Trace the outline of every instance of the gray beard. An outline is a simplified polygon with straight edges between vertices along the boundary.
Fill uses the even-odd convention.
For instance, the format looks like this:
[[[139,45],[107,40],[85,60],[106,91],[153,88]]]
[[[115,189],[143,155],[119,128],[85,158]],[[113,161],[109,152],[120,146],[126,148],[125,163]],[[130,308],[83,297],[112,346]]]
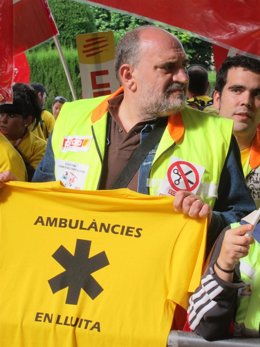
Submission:
[[[143,114],[149,115],[149,118],[165,117],[171,115],[171,114],[175,114],[182,110],[185,106],[185,102],[184,100],[180,100],[179,104],[175,105],[173,105],[169,104],[168,100],[164,100],[166,101],[160,103],[156,102],[153,104],[148,105],[150,106],[144,106],[142,111],[142,115]]]

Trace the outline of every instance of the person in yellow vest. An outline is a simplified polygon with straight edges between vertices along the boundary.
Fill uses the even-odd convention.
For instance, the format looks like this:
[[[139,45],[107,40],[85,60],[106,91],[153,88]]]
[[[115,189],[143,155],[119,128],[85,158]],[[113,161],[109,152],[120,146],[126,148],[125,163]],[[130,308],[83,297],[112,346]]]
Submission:
[[[12,89],[13,93],[13,104],[8,104],[0,105],[0,132],[7,137],[7,138],[21,155],[23,158],[26,165],[28,176],[28,180],[30,181],[37,166],[45,153],[46,147],[46,141],[38,137],[28,129],[31,122],[36,124],[40,121],[41,110],[36,93],[28,84],[18,83],[13,85]]]
[[[209,250],[224,226],[238,220],[256,208],[244,182],[237,145],[232,133],[233,122],[186,107],[185,103],[188,81],[186,69],[187,57],[179,40],[167,31],[154,26],[146,26],[137,28],[127,33],[118,44],[115,61],[116,74],[123,86],[112,95],[64,103],[47,146],[46,154],[36,170],[33,180],[38,182],[56,180],[62,181],[65,186],[70,188],[91,190],[124,187],[146,194],[155,195],[175,195],[175,209],[196,217],[211,216],[211,208],[215,209],[212,215],[207,241]],[[139,160],[137,167],[131,166],[132,175],[120,174],[132,157]],[[145,153],[145,143],[155,140],[154,131],[163,130],[156,143]],[[140,148],[145,154],[143,159],[136,150]],[[128,182],[119,179],[128,175]]]
[[[202,280],[202,284],[190,300],[189,321],[191,329],[206,338],[212,340],[230,337],[239,335],[260,337],[259,333],[260,319],[259,311],[260,259],[260,227],[258,223],[253,232],[255,241],[252,245],[252,237],[247,235],[252,232],[253,226],[248,224],[232,230],[224,231],[218,241],[210,262],[210,266]],[[218,111],[220,115],[234,120],[234,128],[233,132],[236,137],[241,153],[241,160],[246,181],[257,206],[260,207],[260,163],[259,158],[260,142],[258,126],[260,121],[260,61],[249,57],[238,55],[226,59],[218,71],[214,95],[214,106]],[[241,278],[239,274],[238,269],[240,270]],[[237,263],[240,258],[240,264]]]
[[[78,189],[112,189],[118,176],[129,160],[133,152],[154,128],[164,126],[162,138],[146,156],[127,185],[128,188],[150,195],[174,195],[181,190],[199,196],[216,211],[213,215],[208,241],[209,248],[223,227],[251,212],[255,208],[244,182],[239,162],[239,155],[236,142],[232,135],[233,122],[185,107],[185,102],[188,83],[188,77],[185,69],[187,58],[183,48],[178,39],[166,31],[152,25],[135,29],[124,36],[118,45],[115,61],[116,73],[122,86],[113,95],[65,103],[56,122],[52,137],[47,148],[46,156],[38,168],[34,177],[34,181],[61,180],[65,186]],[[178,207],[183,207],[181,202]]]
[[[5,137],[5,136],[0,133],[0,172],[12,172],[16,179],[20,181],[26,181],[27,179],[27,174],[25,165],[20,155],[14,148],[11,144]],[[0,111],[0,119],[2,118],[2,114]]]
[[[214,96],[214,106],[220,115],[226,118],[231,118],[234,122],[234,127],[233,131],[239,146],[243,170],[247,185],[251,192],[251,194],[255,201],[257,207],[260,207],[260,133],[258,127],[260,120],[260,61],[255,59],[240,55],[229,57],[224,61],[217,74]]]
[[[44,109],[44,105],[46,101],[47,94],[47,90],[46,89],[41,83],[38,83],[34,82],[36,83],[31,83],[31,85],[35,91],[36,91],[42,108],[41,119],[39,123],[38,123],[36,127],[35,128],[33,123],[31,126],[31,130],[39,137],[45,140],[47,140],[53,129],[55,123],[55,119],[53,115],[48,110]]]
[[[187,94],[187,103],[190,107],[201,110],[205,111],[212,110],[209,106],[213,105],[213,99],[208,94],[210,85],[208,78],[208,72],[203,66],[196,64],[190,66],[187,70],[189,78],[189,82]]]
[[[256,337],[260,338],[260,313],[259,309],[260,301],[259,293],[260,279],[260,224],[256,224],[255,229],[253,224],[248,224],[242,221],[243,224],[223,231],[218,240],[210,261],[209,266],[204,276],[202,277],[201,284],[191,297],[189,303],[188,316],[189,326],[191,330],[208,340],[218,340],[232,337]],[[254,213],[259,214],[258,210],[252,213],[251,218]]]

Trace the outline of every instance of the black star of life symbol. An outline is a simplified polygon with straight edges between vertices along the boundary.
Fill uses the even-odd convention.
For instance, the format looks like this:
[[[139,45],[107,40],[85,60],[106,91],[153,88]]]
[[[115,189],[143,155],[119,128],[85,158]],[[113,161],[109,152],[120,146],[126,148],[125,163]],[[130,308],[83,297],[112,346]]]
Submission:
[[[53,293],[55,293],[67,287],[68,287],[66,302],[66,304],[71,304],[76,305],[78,301],[81,289],[82,289],[94,300],[103,290],[99,283],[92,277],[92,273],[110,264],[104,251],[93,256],[94,257],[89,257],[89,253],[91,244],[91,241],[85,240],[77,240],[74,257],[64,246],[60,246],[53,255],[53,258],[66,269],[66,270],[48,281]]]

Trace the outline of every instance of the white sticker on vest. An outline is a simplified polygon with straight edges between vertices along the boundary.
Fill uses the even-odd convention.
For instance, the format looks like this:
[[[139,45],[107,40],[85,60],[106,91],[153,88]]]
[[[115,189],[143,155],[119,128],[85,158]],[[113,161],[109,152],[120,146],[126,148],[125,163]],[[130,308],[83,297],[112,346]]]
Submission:
[[[61,160],[56,160],[55,163],[55,171],[56,179],[61,181],[65,187],[73,189],[84,189],[85,183],[86,178],[88,173],[89,165],[80,164],[78,163]]]
[[[92,139],[92,137],[90,136],[80,136],[77,135],[73,136],[68,136],[64,137],[61,151],[64,152],[78,152],[87,151],[89,150]]]
[[[251,193],[251,195],[255,201],[260,200],[260,168],[257,168],[250,173],[246,179],[247,185]],[[258,201],[257,207],[260,207]]]
[[[159,193],[161,195],[175,195],[177,191],[182,190],[188,191],[194,193],[198,191],[205,168],[201,166],[182,160],[178,158],[172,157],[165,177],[160,188]]]

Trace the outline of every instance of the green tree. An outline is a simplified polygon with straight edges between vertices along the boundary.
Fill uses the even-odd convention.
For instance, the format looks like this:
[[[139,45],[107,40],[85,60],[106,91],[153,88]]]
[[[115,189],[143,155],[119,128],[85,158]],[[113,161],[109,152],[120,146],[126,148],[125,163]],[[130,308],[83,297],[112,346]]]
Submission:
[[[59,31],[59,39],[60,43],[68,48],[71,47],[76,47],[76,41],[75,39],[76,35],[96,31],[95,19],[91,8],[85,4],[69,0],[49,0],[48,2]]]
[[[52,101],[56,95],[61,95],[72,101],[72,97],[63,67],[56,49],[46,48],[48,49],[32,50],[27,53],[28,60],[31,71],[31,82],[40,82],[45,86],[48,92],[48,96],[45,107],[49,110],[51,110]],[[79,66],[77,58],[77,51],[72,48],[64,48],[63,53],[69,69],[72,81],[77,97],[81,98],[81,83],[79,70]]]
[[[143,25],[151,24],[151,22],[143,19],[138,18],[135,16],[123,14],[118,12],[112,11],[106,9],[93,6],[94,7],[90,6],[92,12],[95,19],[95,24],[98,32],[107,31],[113,31],[116,43],[126,32],[138,26]]]
[[[186,53],[187,53],[189,61],[189,64],[199,64],[203,66],[208,69],[210,69],[212,64],[212,45],[208,42],[204,40],[202,40],[195,36],[186,32],[174,29],[175,30],[169,29],[173,34],[177,36],[182,43],[184,47]]]

